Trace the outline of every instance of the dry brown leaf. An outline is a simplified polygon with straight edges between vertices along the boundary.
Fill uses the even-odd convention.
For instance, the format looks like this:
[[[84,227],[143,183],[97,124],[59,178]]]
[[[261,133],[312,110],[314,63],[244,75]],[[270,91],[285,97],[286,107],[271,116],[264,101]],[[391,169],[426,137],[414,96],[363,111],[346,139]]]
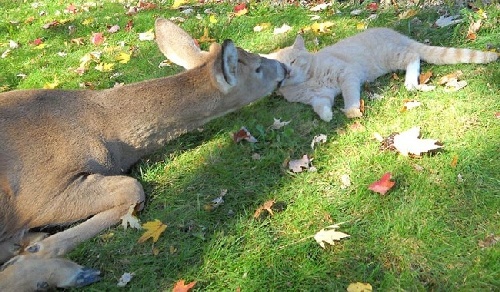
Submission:
[[[269,200],[264,203],[259,207],[256,210],[253,216],[253,218],[258,219],[261,217],[263,211],[267,211],[272,217],[274,214],[272,208],[276,201],[274,200]]]
[[[428,83],[433,74],[432,71],[428,71],[424,73],[421,73],[419,76],[419,84],[424,84]]]
[[[189,291],[195,286],[196,282],[196,281],[191,282],[187,284],[185,284],[185,280],[181,279],[176,282],[174,287],[173,288],[172,292],[187,292]]]
[[[452,168],[455,168],[458,162],[458,155],[455,155],[452,160],[450,164]]]
[[[500,235],[491,234],[488,236],[483,240],[480,240],[478,243],[479,247],[483,248],[487,248],[492,246],[500,242]]]
[[[313,171],[317,170],[312,165],[312,160],[314,159],[310,159],[306,153],[301,159],[294,160],[290,160],[288,164],[288,167],[292,172],[297,173],[301,172],[305,169],[309,171]]]
[[[464,73],[460,70],[457,71],[449,74],[448,74],[440,78],[439,82],[438,83],[439,85],[443,85],[453,80],[457,80],[461,78],[463,74]]]

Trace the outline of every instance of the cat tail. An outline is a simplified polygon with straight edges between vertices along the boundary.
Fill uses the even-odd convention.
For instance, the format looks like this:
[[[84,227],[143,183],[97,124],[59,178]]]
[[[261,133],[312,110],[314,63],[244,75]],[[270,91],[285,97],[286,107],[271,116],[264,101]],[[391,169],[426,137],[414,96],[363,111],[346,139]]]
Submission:
[[[447,64],[470,63],[488,63],[497,60],[498,54],[494,52],[485,52],[477,50],[456,48],[441,47],[435,46],[430,46],[415,42],[410,45],[411,50],[417,52],[420,56],[420,58],[426,62],[434,64]]]

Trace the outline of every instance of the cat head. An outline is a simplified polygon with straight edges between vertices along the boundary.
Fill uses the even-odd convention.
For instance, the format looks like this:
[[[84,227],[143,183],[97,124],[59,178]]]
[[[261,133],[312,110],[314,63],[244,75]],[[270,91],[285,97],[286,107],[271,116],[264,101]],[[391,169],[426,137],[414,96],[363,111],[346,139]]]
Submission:
[[[311,65],[311,60],[313,55],[307,51],[304,44],[304,40],[301,35],[298,35],[293,45],[282,49],[276,52],[264,56],[268,58],[278,60],[284,64],[288,67],[290,72],[289,77],[284,80],[283,86],[296,84],[301,83],[309,79],[308,75],[309,69]]]

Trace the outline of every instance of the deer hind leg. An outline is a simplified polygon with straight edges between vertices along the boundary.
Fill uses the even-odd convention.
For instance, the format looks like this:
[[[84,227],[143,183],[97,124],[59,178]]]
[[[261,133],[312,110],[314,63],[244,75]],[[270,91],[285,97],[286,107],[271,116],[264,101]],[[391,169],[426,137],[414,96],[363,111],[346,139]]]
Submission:
[[[63,255],[75,248],[77,244],[93,237],[103,230],[119,222],[121,218],[131,212],[135,206],[141,208],[144,201],[144,195],[143,188],[137,180],[126,176],[105,176],[96,174],[77,178],[72,185],[55,199],[64,198],[51,207],[54,213],[54,220],[61,224],[75,221],[91,217],[85,221],[64,231],[59,232],[33,244],[26,249],[25,253],[12,259],[6,265],[16,266],[20,262],[38,259],[53,259]],[[66,279],[69,283],[83,271],[69,264],[56,268],[61,270],[71,269],[67,272],[61,271],[57,272],[67,275]],[[33,271],[34,275],[45,275],[45,271]],[[41,277],[31,279],[40,282]],[[44,282],[51,283],[49,278]],[[55,269],[58,262],[56,261],[54,265]],[[59,282],[64,282],[64,279]]]
[[[8,292],[13,291],[44,291],[52,287],[66,288],[71,287],[81,287],[95,282],[101,279],[99,277],[100,272],[97,270],[83,267],[69,260],[61,258],[54,258],[46,259],[35,257],[28,255],[23,257],[14,264],[6,266],[0,273],[0,291]]]
[[[21,236],[16,236],[0,243],[0,264],[1,264],[22,252],[25,248],[36,242],[40,241],[48,236],[48,234],[43,232],[29,232]]]

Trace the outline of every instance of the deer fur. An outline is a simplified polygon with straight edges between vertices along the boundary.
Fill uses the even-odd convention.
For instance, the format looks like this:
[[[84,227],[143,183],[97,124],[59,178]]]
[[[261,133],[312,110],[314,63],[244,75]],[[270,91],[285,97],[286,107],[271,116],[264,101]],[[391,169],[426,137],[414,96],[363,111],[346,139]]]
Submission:
[[[176,75],[99,91],[85,90],[18,90],[0,94],[0,263],[5,263],[0,271],[0,291],[27,291],[83,286],[99,280],[99,271],[83,267],[62,257],[81,242],[130,217],[132,212],[143,207],[145,196],[142,185],[135,179],[125,173],[142,157],[160,149],[167,142],[186,132],[199,127],[214,118],[235,110],[273,92],[287,76],[287,68],[278,61],[267,59],[235,47],[229,39],[222,46],[213,43],[208,53],[192,49],[182,56],[194,68]],[[171,46],[176,46],[176,35],[165,32],[176,25],[164,19],[158,19],[155,24],[158,46],[166,56]],[[65,225],[82,221],[77,225],[51,235],[30,232],[33,228],[55,225]],[[178,27],[179,35],[186,34]]]

